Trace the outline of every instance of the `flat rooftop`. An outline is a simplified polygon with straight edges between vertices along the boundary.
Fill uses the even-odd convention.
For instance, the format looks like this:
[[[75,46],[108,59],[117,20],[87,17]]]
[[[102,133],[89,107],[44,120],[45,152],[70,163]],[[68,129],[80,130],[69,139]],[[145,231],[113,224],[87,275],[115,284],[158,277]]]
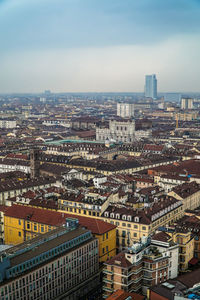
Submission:
[[[63,228],[59,228],[45,234],[42,234],[35,238],[29,241],[24,242],[24,243],[16,246],[9,249],[4,252],[7,256],[11,255],[15,255],[12,257],[10,257],[10,261],[11,267],[13,267],[33,258],[38,256],[45,252],[57,247],[58,246],[79,236],[89,231],[79,226],[77,229],[71,231],[67,231]],[[20,250],[25,252],[20,252],[18,255],[16,252],[20,251]],[[52,239],[48,240],[48,238],[50,238],[53,237]],[[41,243],[42,244],[38,244],[36,243]],[[93,238],[91,235],[91,239]],[[44,240],[47,239],[46,241]]]

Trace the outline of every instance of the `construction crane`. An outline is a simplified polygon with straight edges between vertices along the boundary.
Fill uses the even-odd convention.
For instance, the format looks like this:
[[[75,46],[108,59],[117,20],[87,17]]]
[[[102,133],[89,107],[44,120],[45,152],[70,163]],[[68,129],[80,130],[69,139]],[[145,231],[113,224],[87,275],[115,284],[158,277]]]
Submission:
[[[178,113],[176,113],[176,129],[178,129],[178,122],[179,120]]]

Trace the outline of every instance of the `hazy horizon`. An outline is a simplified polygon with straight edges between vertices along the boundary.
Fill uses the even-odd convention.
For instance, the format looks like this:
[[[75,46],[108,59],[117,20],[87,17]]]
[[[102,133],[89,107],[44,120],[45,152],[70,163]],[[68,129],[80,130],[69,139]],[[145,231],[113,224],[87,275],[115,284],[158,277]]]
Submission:
[[[1,28],[0,35],[0,94],[21,93],[40,93],[48,89],[55,93],[134,93],[138,92],[143,93],[144,89],[144,78],[146,74],[156,74],[158,81],[158,92],[197,93],[199,89],[200,66],[199,54],[200,50],[200,0],[170,0],[166,1],[156,0],[100,0],[41,0],[2,0],[0,4],[0,24]]]

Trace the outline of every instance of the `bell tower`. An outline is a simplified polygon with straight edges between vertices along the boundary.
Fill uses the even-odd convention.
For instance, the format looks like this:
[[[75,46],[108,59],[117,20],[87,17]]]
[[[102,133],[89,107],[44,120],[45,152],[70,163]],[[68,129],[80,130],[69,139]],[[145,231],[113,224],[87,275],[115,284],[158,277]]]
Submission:
[[[40,172],[39,171],[40,167],[39,156],[39,150],[37,149],[32,149],[30,152],[30,164],[31,174],[31,178],[35,178],[40,176]]]

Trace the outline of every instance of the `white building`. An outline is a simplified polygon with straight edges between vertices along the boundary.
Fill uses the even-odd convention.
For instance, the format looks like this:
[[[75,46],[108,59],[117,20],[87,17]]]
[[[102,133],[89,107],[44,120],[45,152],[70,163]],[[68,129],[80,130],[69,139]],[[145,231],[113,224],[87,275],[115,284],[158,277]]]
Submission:
[[[134,116],[134,104],[126,103],[117,103],[117,116],[119,116],[123,118],[130,118]]]
[[[169,257],[169,263],[168,278],[171,279],[175,278],[178,276],[179,256],[179,245],[172,242],[171,236],[164,232],[159,232],[152,237],[151,241],[151,245],[156,247],[161,253]]]
[[[181,101],[181,109],[185,110],[188,109],[193,109],[193,105],[194,99],[190,98],[182,98]]]
[[[139,140],[143,138],[149,139],[152,138],[152,130],[138,130],[136,131],[135,132],[135,137],[138,141]]]
[[[102,126],[96,128],[96,140],[105,142],[106,140],[118,142],[131,143],[135,140],[135,121],[133,120],[125,120],[125,119],[120,121],[112,120],[109,121],[109,126],[108,128],[104,127],[100,127]]]
[[[93,182],[96,188],[100,188],[101,184],[105,183],[107,181],[107,177],[102,175],[102,176],[95,177],[93,178]]]
[[[0,119],[0,128],[7,128],[5,129],[11,128],[15,128],[17,124],[16,120],[2,119]]]

